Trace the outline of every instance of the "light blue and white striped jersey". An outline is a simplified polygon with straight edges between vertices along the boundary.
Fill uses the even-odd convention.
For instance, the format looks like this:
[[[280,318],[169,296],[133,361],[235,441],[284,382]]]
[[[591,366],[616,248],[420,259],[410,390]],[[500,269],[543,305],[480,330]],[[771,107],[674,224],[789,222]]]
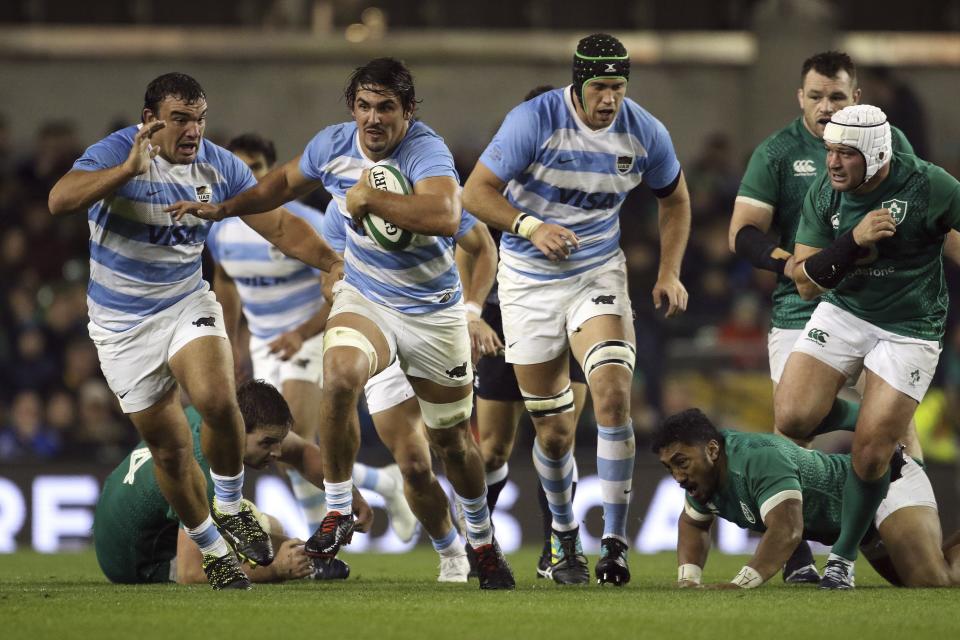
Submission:
[[[159,156],[153,159],[147,172],[129,181],[114,193],[90,206],[88,213],[90,236],[90,278],[88,286],[88,305],[90,318],[96,325],[115,332],[127,330],[191,294],[209,288],[201,276],[201,255],[210,223],[189,215],[176,223],[163,209],[181,199],[212,203],[224,201],[255,185],[256,181],[247,166],[228,151],[204,139],[195,161],[189,164],[172,164]],[[72,169],[94,171],[115,167],[126,160],[139,126],[131,126],[115,132],[88,148],[74,164]]]
[[[592,130],[579,119],[571,97],[572,90],[570,86],[545,93],[516,107],[508,114],[496,135],[481,156],[480,161],[507,184],[505,196],[513,207],[548,222],[561,225],[574,231],[580,240],[580,248],[564,261],[552,262],[528,240],[506,232],[501,239],[501,264],[523,275],[540,280],[567,278],[602,265],[619,253],[619,210],[628,193],[644,179],[654,190],[669,186],[678,176],[680,168],[669,134],[662,123],[629,98],[625,98],[614,122],[604,129]]]
[[[345,193],[359,178],[363,169],[372,167],[375,163],[365,156],[359,146],[356,123],[350,122],[328,127],[319,132],[308,144],[301,157],[300,172],[309,179],[320,180],[333,199],[327,209],[327,217],[337,215],[345,218],[346,243],[343,252],[345,263],[345,280],[373,301],[408,314],[423,314],[451,306],[460,300],[462,292],[449,238],[418,235],[407,249],[396,251],[385,250],[366,235],[362,228],[354,228],[345,209]],[[426,178],[444,176],[458,180],[452,156],[442,138],[421,122],[414,121],[392,155],[381,162],[394,166],[414,185]]]
[[[211,228],[207,240],[207,246],[213,258],[236,285],[245,318],[252,335],[263,340],[270,340],[300,325],[319,311],[324,302],[319,270],[287,256],[237,217],[217,221]],[[323,213],[299,202],[293,201],[282,206],[304,220],[322,235]]]

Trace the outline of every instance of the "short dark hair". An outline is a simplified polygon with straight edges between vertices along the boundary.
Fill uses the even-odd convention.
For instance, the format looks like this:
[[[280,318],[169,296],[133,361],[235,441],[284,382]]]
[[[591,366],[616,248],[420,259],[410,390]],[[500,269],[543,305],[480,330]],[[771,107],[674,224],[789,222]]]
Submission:
[[[413,113],[419,101],[416,99],[413,76],[402,61],[389,57],[383,57],[372,60],[366,64],[355,69],[348,79],[344,94],[347,105],[352,110],[357,94],[360,89],[372,90],[382,95],[388,92],[396,95],[400,102],[402,107],[405,112]],[[377,85],[382,89],[372,89]]]
[[[242,134],[231,139],[226,147],[229,151],[245,153],[252,155],[257,154],[262,154],[267,162],[268,167],[272,167],[276,161],[276,150],[273,142],[254,132],[250,132]]]
[[[173,72],[159,76],[149,83],[145,92],[143,108],[151,110],[154,114],[158,113],[159,105],[166,97],[170,96],[178,98],[189,104],[195,103],[206,98],[204,90],[198,82],[190,76],[179,72]]]
[[[720,433],[709,419],[700,409],[691,408],[666,418],[654,433],[650,451],[657,455],[660,450],[676,442],[680,442],[687,445],[703,444],[715,439],[723,446],[723,439]]]
[[[280,425],[289,428],[293,426],[293,418],[288,404],[279,391],[273,386],[263,380],[256,379],[247,381],[240,385],[237,391],[237,400],[244,421],[246,433],[250,433],[262,427]]]
[[[851,79],[854,86],[857,84],[857,75],[856,66],[850,56],[844,52],[836,51],[829,51],[818,53],[805,60],[802,66],[801,79],[801,85],[811,69],[822,75],[829,78],[835,78],[841,70],[847,72]]]
[[[531,100],[547,92],[554,90],[556,88],[552,85],[547,84],[545,85],[540,85],[532,89],[528,92],[524,98],[524,102]]]

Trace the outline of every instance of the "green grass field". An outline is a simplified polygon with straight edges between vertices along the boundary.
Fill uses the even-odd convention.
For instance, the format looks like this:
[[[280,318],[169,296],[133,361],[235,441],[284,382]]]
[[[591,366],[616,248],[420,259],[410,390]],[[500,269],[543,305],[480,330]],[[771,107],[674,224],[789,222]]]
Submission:
[[[632,556],[633,582],[624,588],[588,586],[564,589],[534,577],[535,549],[509,556],[519,582],[516,592],[480,592],[474,580],[468,585],[441,585],[435,582],[436,557],[432,550],[420,548],[406,555],[344,555],[352,567],[351,579],[340,583],[303,581],[273,585],[257,585],[252,592],[214,592],[205,586],[182,587],[177,585],[115,586],[104,581],[92,553],[49,555],[22,552],[0,557],[0,636],[19,639],[72,638],[143,640],[204,637],[219,640],[246,638],[439,638],[460,639],[661,638],[740,638],[748,636],[780,640],[795,638],[956,638],[960,628],[960,590],[906,590],[887,587],[865,562],[858,563],[858,588],[853,592],[822,592],[810,587],[785,587],[778,577],[759,590],[719,592],[674,589],[675,555]],[[713,555],[705,573],[706,581],[728,581],[742,565],[745,558]]]

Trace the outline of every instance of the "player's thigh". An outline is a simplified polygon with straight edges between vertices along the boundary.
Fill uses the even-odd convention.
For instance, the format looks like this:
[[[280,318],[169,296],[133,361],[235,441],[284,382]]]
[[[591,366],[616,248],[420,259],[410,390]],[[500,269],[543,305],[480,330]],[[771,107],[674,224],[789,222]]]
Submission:
[[[605,387],[612,386],[623,391],[629,389],[636,360],[634,331],[631,317],[619,315],[597,315],[585,320],[571,335],[570,341],[572,353],[581,366],[587,383],[594,391],[596,402]]]
[[[222,310],[213,293],[207,292],[194,299],[179,312],[168,349],[169,366],[174,376],[187,392],[194,404],[201,406],[214,403],[217,398],[235,403],[235,386],[232,351],[224,327]]]
[[[359,370],[364,373],[363,381],[382,371],[391,364],[396,352],[395,336],[390,328],[391,318],[383,307],[367,299],[357,290],[342,281],[335,286],[336,291],[324,334],[323,379],[338,385],[338,377]]]
[[[949,573],[941,546],[942,534],[937,510],[928,506],[909,506],[897,510],[886,518],[878,529],[897,575],[905,586],[946,586]]]
[[[175,386],[167,391],[154,405],[144,410],[132,413],[128,415],[141,437],[148,446],[156,458],[158,449],[173,450],[192,450],[193,444],[193,439],[187,419],[180,402],[179,395],[179,388]]]
[[[892,387],[888,383],[870,370],[867,371],[866,387],[857,422],[853,445],[853,460],[858,473],[862,477],[872,477],[876,473],[865,473],[864,465],[880,470],[886,467],[886,461],[894,451],[897,444],[903,440],[918,403],[915,399]]]
[[[368,380],[364,387],[364,391],[368,412],[373,416],[386,412],[414,397],[415,393],[401,367],[398,360],[394,360],[389,366]],[[417,410],[417,420],[419,423],[419,410]]]
[[[794,345],[803,333],[802,329],[788,329],[773,327],[768,334],[768,360],[771,378],[775,389],[782,376],[784,368]]]
[[[565,391],[570,384],[568,351],[565,350],[550,360],[534,364],[514,364],[514,371],[522,394],[540,397],[549,397]]]
[[[843,386],[847,376],[821,360],[802,352],[792,352],[788,359],[782,376],[775,389],[774,402],[775,418],[776,426],[792,437],[805,437],[816,427],[819,422],[829,411],[839,390]]]

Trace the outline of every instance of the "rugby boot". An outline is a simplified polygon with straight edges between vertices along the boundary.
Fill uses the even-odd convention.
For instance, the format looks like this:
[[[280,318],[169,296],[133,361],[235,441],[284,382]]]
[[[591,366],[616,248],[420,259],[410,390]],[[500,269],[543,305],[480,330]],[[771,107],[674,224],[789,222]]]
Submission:
[[[537,563],[537,579],[550,579],[551,563],[551,547],[545,546],[542,551]]]
[[[476,553],[469,543],[465,543],[464,548],[465,555],[469,566],[468,578],[478,578],[479,576],[477,568],[477,560]]]
[[[443,583],[466,583],[472,571],[467,552],[459,555],[449,557],[441,556],[439,568],[440,572],[437,581]]]
[[[587,560],[583,552],[579,534],[579,527],[569,531],[561,532],[553,530],[551,537],[551,553],[550,576],[555,583],[568,585],[573,584],[587,584],[590,578]]]
[[[511,590],[515,588],[515,581],[511,570],[505,559],[497,542],[494,539],[491,543],[475,547],[480,588],[486,590]]]
[[[805,541],[801,541],[785,564],[782,571],[783,581],[788,584],[818,584],[820,579],[809,544]]]
[[[230,515],[220,513],[215,506],[211,511],[212,518],[224,538],[233,549],[239,558],[255,566],[267,566],[272,563],[274,556],[271,540],[247,502],[243,502],[238,514]]]
[[[596,565],[595,572],[598,584],[612,584],[616,586],[623,586],[630,581],[630,572],[627,560],[627,545],[615,538],[609,537],[601,539],[601,556]]]
[[[214,590],[233,589],[250,590],[251,586],[249,579],[242,571],[238,561],[232,552],[222,556],[217,556],[213,554],[204,554],[202,562],[202,567],[209,583]]]
[[[348,578],[350,574],[350,566],[345,562],[336,558],[318,558],[312,558],[314,572],[309,578],[316,580],[344,580]]]
[[[835,555],[831,554],[828,558],[824,568],[823,575],[819,583],[819,589],[827,589],[847,590],[855,588],[854,579],[854,563]]]
[[[319,528],[310,537],[306,542],[304,548],[307,555],[316,558],[333,558],[342,546],[350,543],[354,528],[354,517],[350,514],[343,515],[336,511],[329,511],[323,519]]]

